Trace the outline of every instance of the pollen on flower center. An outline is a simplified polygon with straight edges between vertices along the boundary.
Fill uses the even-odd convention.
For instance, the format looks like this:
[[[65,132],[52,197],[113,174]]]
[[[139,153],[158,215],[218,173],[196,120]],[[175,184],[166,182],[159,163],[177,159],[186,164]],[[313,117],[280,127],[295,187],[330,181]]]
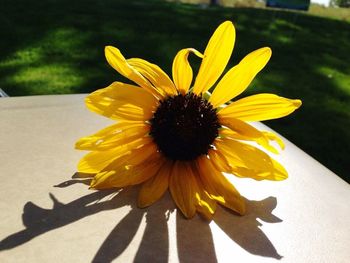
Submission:
[[[159,149],[167,158],[174,160],[192,160],[203,154],[207,154],[214,140],[218,135],[218,129],[220,126],[216,112],[212,105],[207,101],[199,96],[192,94],[171,96],[162,101],[150,121],[151,125],[151,129],[150,134],[153,138]]]

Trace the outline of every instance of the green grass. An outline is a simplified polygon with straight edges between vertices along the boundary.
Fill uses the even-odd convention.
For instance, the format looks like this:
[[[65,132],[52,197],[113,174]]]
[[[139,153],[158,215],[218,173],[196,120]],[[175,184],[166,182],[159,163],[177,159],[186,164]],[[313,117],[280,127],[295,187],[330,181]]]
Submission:
[[[350,115],[350,24],[345,21],[323,18],[300,13],[288,12],[277,10],[242,8],[202,8],[195,5],[185,5],[151,0],[147,1],[135,0],[129,1],[115,0],[91,1],[48,0],[44,1],[24,0],[16,1],[3,0],[0,11],[0,87],[12,96],[25,95],[89,92],[104,87],[116,79],[123,80],[105,61],[103,51],[104,45],[113,45],[119,47],[126,57],[142,57],[160,65],[166,72],[170,73],[172,60],[178,50],[185,47],[193,47],[203,50],[210,35],[220,22],[229,19],[235,23],[237,32],[237,40],[230,66],[234,66],[246,53],[263,46],[270,46],[274,54],[269,64],[251,85],[244,95],[262,92],[275,93],[286,97],[303,99],[303,106],[296,113],[284,119],[266,122],[268,125],[279,132],[346,180],[350,181],[349,169]],[[192,62],[198,67],[198,60],[194,58]]]

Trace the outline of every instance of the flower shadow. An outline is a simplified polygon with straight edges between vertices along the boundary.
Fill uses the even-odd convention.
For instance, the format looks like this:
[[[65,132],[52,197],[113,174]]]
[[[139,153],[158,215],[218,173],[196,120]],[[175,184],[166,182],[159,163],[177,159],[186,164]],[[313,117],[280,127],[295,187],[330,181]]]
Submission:
[[[259,227],[262,225],[257,219],[270,223],[277,223],[283,221],[271,213],[276,206],[278,200],[274,197],[269,197],[260,201],[246,200],[247,212],[246,216],[237,216],[227,209],[220,207],[217,211],[213,219],[217,226],[231,239],[237,244],[251,254],[260,256],[269,257],[276,259],[281,259],[282,257],[268,238]],[[177,220],[177,245],[179,258],[181,262],[193,262],[194,259],[200,262],[216,262],[216,258],[211,231],[207,222],[198,218],[190,221],[185,219],[178,213]]]
[[[138,191],[137,187],[121,189],[117,192],[108,190],[94,192],[66,204],[61,203],[50,193],[53,204],[53,209],[44,209],[30,202],[26,203],[23,209],[22,219],[25,229],[9,236],[0,241],[0,251],[14,248],[26,243],[38,236],[50,231],[64,226],[86,217],[100,212],[127,206],[131,207],[129,212],[113,229],[100,246],[91,262],[110,262],[120,256],[132,242],[144,217],[146,222],[141,242],[135,255],[134,262],[168,262],[170,255],[169,251],[171,236],[176,234],[178,258],[180,262],[217,262],[213,238],[209,222],[199,217],[187,221],[181,214],[177,212],[176,219],[176,229],[170,230],[168,222],[169,216],[175,209],[174,205],[168,193],[159,201],[151,207],[144,209],[137,208],[135,204]],[[280,259],[281,257],[269,239],[260,229],[261,223],[255,219],[259,218],[265,222],[274,223],[282,221],[271,213],[277,203],[276,198],[270,197],[260,201],[246,200],[248,211],[246,216],[240,217],[225,209],[218,209],[213,221],[235,242],[249,253],[256,255]],[[87,183],[82,180],[69,181],[58,184],[58,187],[66,187],[75,183]]]
[[[134,262],[167,262],[169,255],[169,231],[167,222],[170,214],[175,208],[168,195],[163,202],[158,202],[151,207],[144,209],[140,209],[134,206],[135,198],[137,198],[137,189],[131,189],[134,201],[130,202],[132,208],[128,214],[117,224],[102,244],[96,253],[92,262],[110,262],[115,259],[129,246],[139,227],[144,216],[146,220],[146,224],[142,239],[134,259]]]

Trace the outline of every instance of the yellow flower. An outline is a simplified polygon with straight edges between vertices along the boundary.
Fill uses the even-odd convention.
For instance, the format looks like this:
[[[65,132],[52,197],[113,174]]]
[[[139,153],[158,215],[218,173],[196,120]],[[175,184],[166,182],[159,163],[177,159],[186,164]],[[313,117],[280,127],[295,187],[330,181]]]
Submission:
[[[117,121],[114,125],[106,128],[90,136],[81,138],[76,144],[76,149],[92,151],[81,159],[78,165],[78,172],[93,174],[91,185],[92,189],[118,188],[133,185],[142,184],[138,199],[138,207],[149,206],[159,199],[168,188],[177,206],[187,218],[191,218],[198,212],[210,219],[215,212],[218,203],[240,214],[245,214],[245,204],[240,194],[222,173],[231,173],[239,177],[248,177],[257,180],[282,180],[287,178],[287,173],[283,166],[271,158],[264,152],[243,141],[255,142],[269,151],[278,152],[269,142],[275,141],[283,148],[283,141],[273,133],[257,130],[245,121],[263,121],[282,117],[291,113],[301,105],[301,100],[292,100],[271,94],[260,94],[229,102],[244,91],[256,75],[267,63],[271,55],[271,48],[265,47],[257,50],[244,57],[240,63],[228,71],[219,81],[211,95],[208,91],[217,81],[227,65],[233,49],[235,40],[235,30],[232,22],[226,21],[219,26],[211,37],[203,54],[192,48],[181,49],[174,58],[172,70],[173,81],[156,65],[139,58],[125,59],[117,48],[108,46],[104,49],[108,63],[121,74],[138,85],[115,82],[106,88],[95,91],[86,97],[86,105],[92,111]],[[197,76],[191,89],[193,73],[187,58],[191,52],[203,59]]]

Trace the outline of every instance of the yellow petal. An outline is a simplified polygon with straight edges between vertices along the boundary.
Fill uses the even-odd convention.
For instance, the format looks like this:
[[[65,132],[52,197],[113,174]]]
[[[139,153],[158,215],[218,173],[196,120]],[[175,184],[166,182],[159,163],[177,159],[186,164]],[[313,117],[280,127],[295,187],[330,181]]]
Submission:
[[[240,63],[236,66],[229,70],[225,75],[220,81],[213,92],[211,97],[209,101],[215,108],[223,104],[242,93],[246,89],[257,74],[262,70],[269,60],[272,53],[270,48],[265,47],[259,49],[252,52],[242,59]]]
[[[228,137],[240,140],[254,141],[269,151],[277,154],[278,152],[273,146],[269,144],[269,138],[262,132],[245,122],[231,117],[220,117],[219,115],[220,124],[230,128],[231,132],[224,128],[219,130],[219,134],[223,137]]]
[[[199,213],[207,220],[211,220],[216,210],[216,201],[211,198],[207,191],[205,191],[205,188],[202,183],[200,179],[200,176],[194,164],[193,170],[195,177],[199,187],[197,192],[196,195],[197,203],[196,208]]]
[[[271,145],[270,146],[270,141],[276,141],[279,145],[281,149],[284,149],[284,145],[282,140],[276,135],[275,135],[271,133],[271,135],[267,135],[267,132],[263,131],[260,132],[261,136],[262,137],[252,137],[246,136],[243,134],[241,134],[230,129],[229,129],[224,128],[220,129],[219,134],[220,138],[225,138],[227,137],[232,139],[250,141],[254,141],[267,150],[276,154],[278,154],[279,153],[277,149]]]
[[[175,57],[173,63],[172,70],[172,74],[175,85],[177,89],[181,94],[185,95],[188,91],[190,87],[192,82],[193,72],[191,67],[188,61],[188,56],[190,52],[192,52],[199,57],[203,58],[203,55],[198,51],[192,48],[187,48],[179,51]]]
[[[157,97],[161,97],[161,95],[154,88],[151,83],[144,78],[138,71],[129,64],[125,58],[121,53],[120,50],[114,47],[110,46],[106,46],[105,49],[105,56],[109,64],[117,71],[122,75],[129,79],[133,81],[155,96]]]
[[[252,126],[238,119],[230,117],[221,117],[219,114],[219,122],[220,124],[229,128],[240,135],[251,138],[260,138],[263,136],[261,132]]]
[[[157,151],[157,147],[153,140],[154,139],[148,138],[150,137],[141,138],[147,142],[142,145],[143,146],[135,147],[132,149],[125,155],[125,159],[117,160],[114,161],[104,168],[104,171],[116,170],[120,169],[121,166],[126,166],[126,169],[130,169],[129,168],[137,165],[142,163],[151,156],[155,153],[159,153]]]
[[[271,132],[263,131],[263,133],[265,136],[266,137],[270,140],[277,142],[278,146],[279,145],[282,150],[285,148],[285,145],[283,141],[280,137],[275,134]]]
[[[216,168],[217,170],[221,172],[230,173],[232,170],[230,166],[222,155],[222,153],[218,151],[213,149],[209,149],[208,154],[209,158],[212,162],[212,163]]]
[[[119,82],[115,82],[106,88],[97,90],[86,97],[85,102],[88,108],[92,111],[109,118],[116,120],[120,120],[143,121],[151,119],[154,111],[158,103],[157,99],[141,88]]]
[[[126,168],[128,166],[120,167],[120,169],[108,171],[104,171],[97,174],[92,181],[91,188],[94,189],[100,189],[117,188],[135,185],[142,183],[150,178],[156,174],[160,168],[162,164],[162,160],[159,154],[156,153],[143,163],[131,168]],[[155,157],[157,154],[157,158]]]
[[[242,215],[245,213],[245,204],[243,199],[239,193],[235,188],[224,176],[221,172],[217,170],[210,159],[209,160],[206,156],[202,156],[197,159],[197,168],[200,174],[200,177],[204,187],[210,195],[210,197],[226,207]]]
[[[272,180],[277,181],[286,179],[288,175],[287,171],[285,170],[283,166],[269,156],[264,152],[250,145],[246,144],[227,138],[222,138],[224,139],[216,140],[214,143],[218,151],[222,152],[224,157],[231,167],[231,172],[239,177],[248,177],[257,180]]]
[[[110,151],[98,152],[93,152],[89,153],[86,155],[79,161],[78,166],[78,172],[83,173],[90,173],[94,174],[99,172],[100,171],[116,158],[118,158],[118,155],[122,155],[128,151],[123,147],[118,147],[120,148],[109,150]]]
[[[78,166],[78,172],[85,173],[91,173],[96,174],[102,170],[116,159],[120,157],[129,153],[129,151],[133,149],[142,145],[150,143],[151,139],[147,137],[142,138],[127,144],[116,147],[110,150],[105,151],[101,152],[95,151],[91,152],[86,155],[79,161]]]
[[[297,109],[302,105],[301,101],[296,99],[294,100],[282,97],[272,94],[258,94],[243,98],[232,103],[228,106],[219,111],[219,115],[223,117],[232,117],[237,118],[241,120],[248,121],[261,121],[274,119],[283,117],[288,115]]]
[[[127,60],[128,63],[143,76],[153,84],[153,85],[163,97],[177,95],[177,91],[173,83],[168,76],[160,67],[145,60],[138,58],[132,58]]]
[[[209,195],[205,192],[201,190],[200,191],[196,196],[198,204],[197,205],[197,210],[204,218],[208,220],[212,220],[214,214],[217,206],[215,201],[209,197]]]
[[[182,161],[176,161],[172,170],[169,183],[169,187],[172,197],[176,204],[178,208],[179,208],[186,218],[191,218],[195,215],[197,202],[196,195],[198,191],[198,186],[195,178],[192,171],[189,163]]]
[[[226,21],[219,26],[214,33],[210,39],[206,48],[204,52],[204,57],[201,64],[198,74],[196,78],[193,90],[194,93],[199,94],[203,93],[209,89],[218,79],[224,70],[229,60],[233,50],[235,39],[235,29],[233,25],[230,21]]]
[[[130,154],[121,157],[115,160],[102,171],[95,176],[91,183],[91,188],[98,189],[102,189],[118,187],[122,187],[139,184],[147,180],[156,174],[163,163],[165,159],[156,151],[156,148],[153,143],[152,143],[139,148],[134,150],[130,152]]]
[[[138,198],[138,206],[142,208],[152,205],[155,202],[163,195],[168,188],[169,184],[169,178],[171,171],[173,163],[172,161],[166,161],[155,176],[152,177],[144,183],[143,184],[140,190]]]
[[[98,151],[103,151],[108,150],[112,148],[118,147],[121,145],[127,144],[148,134],[150,129],[149,125],[143,122],[121,122],[110,126],[92,135],[81,138],[76,142],[75,147],[77,149],[83,150]]]

